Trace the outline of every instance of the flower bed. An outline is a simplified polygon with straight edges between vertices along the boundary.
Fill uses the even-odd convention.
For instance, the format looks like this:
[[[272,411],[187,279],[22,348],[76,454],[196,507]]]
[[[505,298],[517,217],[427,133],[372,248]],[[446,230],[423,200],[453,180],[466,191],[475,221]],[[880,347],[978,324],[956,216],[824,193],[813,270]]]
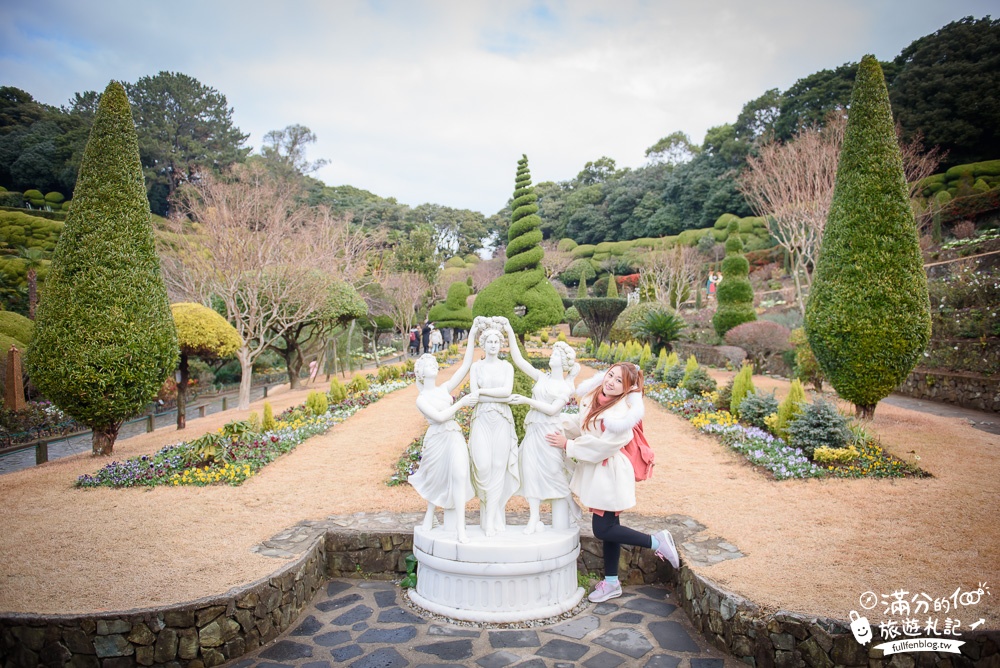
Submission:
[[[217,483],[238,485],[261,470],[265,466],[312,436],[324,433],[359,410],[384,396],[413,382],[412,373],[402,379],[381,383],[369,376],[370,388],[366,391],[352,394],[319,415],[312,415],[303,405],[289,409],[275,417],[275,428],[265,431],[253,429],[252,422],[234,422],[219,430],[218,434],[233,437],[227,442],[218,444],[212,435],[191,441],[167,446],[154,454],[131,458],[122,462],[114,461],[91,475],[81,475],[76,482],[77,487],[123,487],[169,485],[193,485],[202,486]],[[218,447],[210,456],[199,459],[199,451],[207,445]]]
[[[728,412],[715,409],[716,393],[696,396],[681,388],[671,388],[660,382],[651,382],[646,385],[646,396],[673,412],[689,420],[699,431],[716,436],[719,440],[744,456],[749,462],[770,472],[776,480],[833,477],[897,477],[926,475],[923,471],[885,452],[876,439],[861,428],[853,428],[853,445],[859,454],[856,458],[838,463],[820,464],[809,459],[800,448],[792,447],[782,439],[760,428],[741,424]]]

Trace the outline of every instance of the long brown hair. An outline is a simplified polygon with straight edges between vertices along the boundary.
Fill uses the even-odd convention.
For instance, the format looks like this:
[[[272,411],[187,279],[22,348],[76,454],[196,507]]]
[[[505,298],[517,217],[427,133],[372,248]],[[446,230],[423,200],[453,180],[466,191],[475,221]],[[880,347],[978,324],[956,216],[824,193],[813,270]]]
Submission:
[[[598,419],[601,414],[615,405],[629,394],[636,391],[643,392],[644,384],[642,371],[637,365],[627,362],[620,362],[613,365],[606,371],[605,375],[616,367],[621,368],[623,387],[623,393],[600,406],[597,401],[597,396],[603,391],[603,381],[589,394],[590,404],[586,417],[583,423],[585,429],[588,425],[595,427]]]

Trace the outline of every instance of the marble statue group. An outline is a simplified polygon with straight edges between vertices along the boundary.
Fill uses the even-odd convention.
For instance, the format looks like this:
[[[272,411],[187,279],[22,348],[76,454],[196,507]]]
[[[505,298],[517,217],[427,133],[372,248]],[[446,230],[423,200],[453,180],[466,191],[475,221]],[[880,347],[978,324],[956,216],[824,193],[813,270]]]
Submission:
[[[552,529],[567,529],[579,512],[568,488],[572,470],[563,450],[548,445],[544,435],[559,430],[560,414],[574,391],[574,378],[579,370],[572,347],[560,341],[553,346],[547,373],[533,367],[523,358],[514,339],[515,333],[506,317],[475,317],[463,363],[447,382],[437,385],[438,363],[432,355],[425,354],[414,363],[419,392],[417,407],[430,424],[424,439],[420,467],[408,480],[428,505],[421,529],[429,532],[434,525],[435,508],[444,508],[444,529],[455,532],[459,543],[469,542],[465,521],[465,504],[476,496],[480,504],[480,528],[487,539],[507,531],[505,507],[513,495],[523,496],[529,504],[529,520],[521,532],[530,535],[548,528],[540,520],[540,505],[544,500],[552,503]],[[512,362],[533,380],[531,397],[513,393],[514,367],[498,355],[507,342]],[[528,405],[524,439],[518,444],[511,405]],[[468,443],[454,418],[458,409],[474,406]],[[452,393],[469,376],[470,392],[458,401],[452,401]],[[474,363],[475,342],[485,355]]]

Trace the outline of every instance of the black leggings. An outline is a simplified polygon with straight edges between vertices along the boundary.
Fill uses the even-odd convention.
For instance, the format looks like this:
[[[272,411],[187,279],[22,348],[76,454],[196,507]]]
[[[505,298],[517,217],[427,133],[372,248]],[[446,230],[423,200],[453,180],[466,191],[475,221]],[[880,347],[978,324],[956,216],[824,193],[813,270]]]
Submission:
[[[652,544],[652,536],[621,525],[619,516],[612,511],[605,511],[604,516],[593,514],[592,525],[594,536],[603,542],[605,576],[617,576],[621,548],[622,544],[650,548]]]

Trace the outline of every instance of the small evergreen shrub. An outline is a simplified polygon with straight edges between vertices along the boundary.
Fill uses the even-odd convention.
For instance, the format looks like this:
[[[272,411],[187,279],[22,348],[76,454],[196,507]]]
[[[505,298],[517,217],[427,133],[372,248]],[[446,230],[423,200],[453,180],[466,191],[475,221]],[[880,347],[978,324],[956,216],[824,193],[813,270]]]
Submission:
[[[274,430],[276,425],[273,413],[273,409],[269,401],[265,401],[263,405],[263,414],[261,422],[261,430],[264,432],[268,432]]]
[[[717,388],[717,383],[709,374],[705,368],[700,366],[689,372],[683,380],[681,387],[691,393],[697,395],[714,392]]]
[[[788,434],[787,430],[789,425],[801,412],[803,407],[806,403],[806,398],[803,386],[799,380],[795,379],[791,384],[789,393],[781,403],[776,416],[773,433],[778,437],[788,439]]]
[[[739,405],[739,415],[741,419],[751,425],[766,430],[765,418],[778,412],[779,403],[773,393],[764,393],[759,390],[746,395]]]
[[[368,381],[364,375],[357,375],[347,384],[347,390],[351,393],[358,393],[366,391],[370,388]]]
[[[580,320],[572,327],[572,336],[581,338],[585,337],[589,337],[591,333],[584,320]]]
[[[797,417],[789,422],[787,429],[790,444],[801,449],[811,459],[816,448],[824,447],[834,449],[846,448],[851,435],[848,426],[848,420],[838,412],[834,405],[824,400],[820,399],[806,406]]]
[[[685,372],[681,382],[682,386],[687,379],[690,374],[699,366],[696,358],[694,355],[690,355],[687,360],[685,366]]]
[[[249,416],[247,421],[249,424],[252,432],[257,433],[261,433],[261,420],[260,416],[256,411],[252,411]]]
[[[752,364],[744,364],[733,380],[733,387],[731,392],[730,411],[735,416],[740,417],[739,407],[745,396],[755,391],[755,388],[752,381],[753,369]]]
[[[716,406],[718,410],[730,411],[732,392],[734,385],[735,377],[729,379],[727,383],[723,387],[719,389],[716,402]]]
[[[346,399],[348,394],[347,389],[338,377],[334,376],[331,380],[329,395],[329,399],[331,403],[336,404],[340,403]]]
[[[313,391],[308,394],[305,403],[306,407],[313,416],[320,416],[327,412],[329,407],[329,403],[326,394],[318,391]]]
[[[667,359],[667,351],[665,347],[660,349],[655,369],[654,370],[654,375],[657,377],[661,377],[664,372]]]
[[[855,446],[851,445],[845,448],[832,448],[825,446],[818,447],[814,449],[813,456],[814,461],[821,464],[829,464],[833,465],[842,464],[855,460],[859,457],[859,452]]]
[[[685,366],[678,363],[668,368],[663,377],[663,382],[669,387],[674,388],[679,387],[685,376]]]
[[[651,367],[653,356],[652,350],[648,342],[643,345],[639,358],[638,366],[647,372],[651,369]]]

